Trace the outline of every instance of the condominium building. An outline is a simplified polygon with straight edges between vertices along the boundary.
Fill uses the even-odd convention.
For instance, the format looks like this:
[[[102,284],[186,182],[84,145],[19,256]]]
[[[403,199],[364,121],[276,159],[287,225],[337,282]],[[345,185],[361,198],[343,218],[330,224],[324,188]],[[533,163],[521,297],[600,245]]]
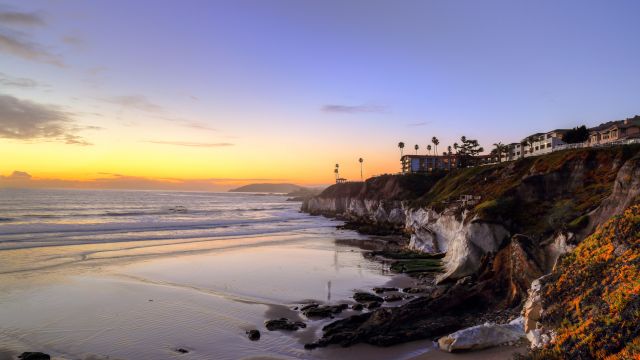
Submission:
[[[455,154],[449,155],[405,155],[401,157],[402,171],[403,174],[414,173],[429,173],[435,170],[440,170],[447,171],[456,168],[460,166],[460,160],[459,156]]]

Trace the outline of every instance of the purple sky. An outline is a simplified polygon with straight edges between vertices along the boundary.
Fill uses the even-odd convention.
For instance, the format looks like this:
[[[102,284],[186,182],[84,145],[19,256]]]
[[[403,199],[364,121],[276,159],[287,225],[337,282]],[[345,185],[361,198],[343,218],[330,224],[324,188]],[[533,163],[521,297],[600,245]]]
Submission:
[[[0,1],[0,94],[24,101],[53,105],[73,115],[75,138],[92,144],[92,152],[107,151],[115,142],[133,148],[173,151],[177,148],[200,149],[196,155],[220,166],[186,176],[194,178],[235,176],[290,179],[308,182],[330,182],[334,162],[349,162],[364,155],[371,173],[397,170],[397,141],[425,146],[432,136],[438,136],[445,147],[464,135],[477,139],[488,149],[491,143],[516,141],[533,132],[620,119],[639,113],[640,46],[637,16],[640,12],[639,1],[282,1],[278,0],[232,1]],[[81,177],[78,169],[52,171],[26,156],[0,170],[5,175],[14,170]],[[95,164],[93,170],[159,177],[170,173],[151,166],[138,174],[133,165],[119,167],[105,160],[103,168]],[[303,177],[289,169],[306,160],[314,163],[309,172],[329,169],[322,175]],[[0,150],[24,153],[37,138],[19,138]],[[232,163],[251,160],[254,155],[260,163],[254,173],[239,173]],[[16,79],[34,81],[34,86],[15,86]],[[31,20],[5,14],[32,14]],[[0,137],[5,120],[0,112]],[[353,163],[353,177],[360,171]]]

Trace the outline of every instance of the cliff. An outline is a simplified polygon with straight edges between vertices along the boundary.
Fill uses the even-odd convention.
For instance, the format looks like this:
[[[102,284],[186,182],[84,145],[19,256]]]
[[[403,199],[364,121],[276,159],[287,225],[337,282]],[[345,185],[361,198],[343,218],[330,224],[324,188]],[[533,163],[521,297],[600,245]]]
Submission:
[[[566,358],[579,359],[595,358],[604,359],[635,359],[640,357],[640,329],[637,324],[640,316],[640,207],[636,205],[629,208],[620,215],[613,218],[601,226],[572,252],[564,257],[553,272],[541,280],[539,292],[541,302],[542,316],[536,325],[534,342],[541,348],[533,352],[529,357],[537,359],[562,359]]]
[[[381,225],[391,224],[411,236],[411,248],[427,252],[446,252],[445,262],[446,272],[439,281],[454,280],[476,273],[480,267],[480,260],[484,255],[498,251],[516,234],[530,237],[540,251],[538,255],[545,271],[550,271],[558,256],[576,244],[594,229],[595,225],[622,211],[640,191],[639,147],[626,146],[602,149],[585,149],[558,152],[542,157],[529,158],[497,165],[456,170],[449,174],[423,175],[389,175],[370,179],[363,183],[336,184],[304,203],[302,209],[309,213],[340,217],[348,220]],[[462,196],[471,197],[476,202],[458,201]]]
[[[384,309],[384,316],[392,319],[399,318],[426,317],[426,323],[420,325],[420,320],[412,320],[406,326],[428,328],[423,332],[412,332],[416,338],[433,336],[438,332],[429,326],[436,318],[449,325],[442,317],[448,313],[460,315],[467,312],[470,303],[476,312],[518,308],[527,297],[527,291],[533,280],[552,271],[559,257],[573,249],[599,225],[611,217],[620,213],[637,199],[640,193],[640,146],[625,146],[608,148],[569,150],[507,163],[456,170],[448,174],[420,175],[391,175],[370,179],[363,183],[336,184],[303,204],[303,211],[381,226],[392,225],[411,237],[410,248],[430,253],[446,253],[444,260],[445,272],[438,276],[438,284],[455,284],[439,295],[445,302],[438,299],[415,300],[397,310]],[[363,316],[362,322],[337,323],[328,329],[320,343],[325,344],[341,341],[345,343],[366,342],[386,345],[400,341],[408,335],[381,324],[380,315],[375,312],[371,317]],[[359,334],[357,338],[343,339],[345,331]],[[429,310],[419,310],[428,305]],[[386,332],[381,339],[380,331]]]

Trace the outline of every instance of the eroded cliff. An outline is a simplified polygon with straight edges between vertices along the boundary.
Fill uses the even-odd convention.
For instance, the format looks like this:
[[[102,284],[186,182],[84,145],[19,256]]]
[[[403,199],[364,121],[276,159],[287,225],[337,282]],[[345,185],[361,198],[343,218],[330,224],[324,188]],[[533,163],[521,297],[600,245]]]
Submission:
[[[451,284],[435,298],[415,300],[397,310],[381,309],[357,321],[339,322],[328,328],[321,343],[333,343],[345,336],[344,331],[358,335],[342,342],[353,343],[362,341],[383,345],[399,341],[408,334],[394,331],[398,327],[383,325],[380,318],[412,318],[411,313],[424,320],[414,320],[411,331],[414,337],[434,337],[438,331],[433,323],[449,326],[447,314],[461,314],[519,307],[527,297],[527,291],[533,280],[552,271],[560,256],[574,248],[600,224],[619,213],[636,200],[640,191],[640,146],[626,146],[601,149],[586,149],[558,152],[544,156],[495,165],[456,170],[448,174],[389,176],[370,179],[366,182],[334,185],[317,197],[305,202],[302,210],[315,214],[340,217],[347,220],[383,226],[390,224],[411,237],[409,246],[413,249],[431,253],[446,253],[444,260],[445,271],[438,276],[438,283]],[[460,327],[469,324],[467,320],[458,322]],[[427,305],[429,310],[418,310]]]

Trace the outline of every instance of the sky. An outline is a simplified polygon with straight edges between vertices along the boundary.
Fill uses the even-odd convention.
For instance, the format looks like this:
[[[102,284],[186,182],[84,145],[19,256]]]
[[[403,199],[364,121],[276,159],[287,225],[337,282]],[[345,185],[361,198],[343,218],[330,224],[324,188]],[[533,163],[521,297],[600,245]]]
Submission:
[[[478,140],[488,151],[495,142],[513,143],[532,133],[627,118],[640,113],[640,46],[637,16],[640,12],[640,1],[544,0],[318,1],[259,0],[175,1],[76,0],[0,1],[0,187],[43,187],[222,190],[254,182],[288,182],[312,186],[332,183],[334,164],[339,163],[342,177],[359,181],[361,156],[365,177],[400,171],[398,142],[403,140],[412,154],[415,143],[423,154],[433,135],[439,138],[441,150],[464,135]]]

